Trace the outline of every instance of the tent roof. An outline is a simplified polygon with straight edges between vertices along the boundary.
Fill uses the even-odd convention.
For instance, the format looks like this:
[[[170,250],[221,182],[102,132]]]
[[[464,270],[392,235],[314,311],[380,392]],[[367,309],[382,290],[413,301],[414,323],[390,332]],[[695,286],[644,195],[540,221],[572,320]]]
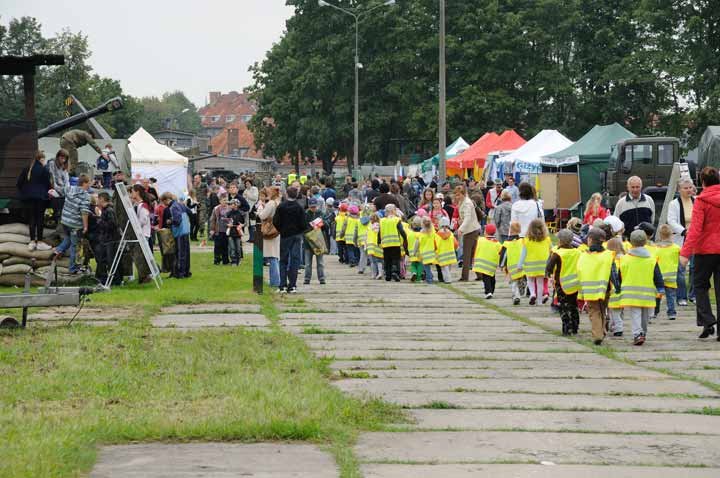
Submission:
[[[128,147],[130,151],[133,165],[147,164],[164,165],[178,165],[187,167],[188,159],[170,148],[159,143],[144,129],[141,126],[129,139],[129,143]]]
[[[636,135],[617,123],[607,125],[596,125],[574,144],[560,151],[548,155],[542,158],[542,164],[551,165],[563,165],[574,164],[585,159],[605,159],[609,158],[611,146],[622,140],[636,137]]]
[[[720,126],[708,126],[701,138],[698,148],[699,157],[698,158],[698,168],[702,168],[706,166],[711,166],[716,167],[720,166]]]
[[[513,130],[506,130],[500,136],[493,132],[484,135],[464,152],[453,159],[452,163],[448,163],[448,167],[457,169],[473,167],[476,162],[481,163],[485,161],[489,152],[497,150],[514,150],[525,144],[525,140]]]
[[[571,146],[574,143],[556,130],[543,130],[530,140],[514,152],[506,156],[499,158],[499,161],[505,163],[515,162],[516,170],[518,167],[522,170],[523,165],[540,166],[540,158]]]
[[[471,147],[461,136],[450,145],[446,149],[446,160],[454,157]],[[439,164],[439,154],[437,154],[432,157],[426,160],[421,163],[421,169],[424,171],[430,170],[433,165],[438,166]]]

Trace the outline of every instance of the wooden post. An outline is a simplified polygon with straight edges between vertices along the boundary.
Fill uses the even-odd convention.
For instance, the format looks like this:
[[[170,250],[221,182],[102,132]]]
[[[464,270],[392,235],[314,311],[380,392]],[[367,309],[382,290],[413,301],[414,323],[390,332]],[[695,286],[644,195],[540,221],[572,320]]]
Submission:
[[[263,294],[263,265],[264,261],[263,250],[263,239],[261,229],[261,223],[255,225],[253,248],[253,291],[258,294]]]
[[[23,76],[24,96],[25,104],[25,119],[31,121],[35,121],[36,117],[35,110],[35,88],[34,79],[35,73],[33,67],[32,70],[24,73]]]

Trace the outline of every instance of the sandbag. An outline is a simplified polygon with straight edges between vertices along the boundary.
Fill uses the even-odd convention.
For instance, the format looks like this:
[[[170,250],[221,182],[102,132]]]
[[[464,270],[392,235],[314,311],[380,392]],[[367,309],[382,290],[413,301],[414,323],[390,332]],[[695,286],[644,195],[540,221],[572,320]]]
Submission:
[[[9,223],[11,224],[0,225],[0,234],[8,233],[29,236],[29,226],[25,224],[19,223]],[[43,236],[48,238],[56,235],[55,229],[44,228]]]
[[[7,254],[11,256],[30,258],[34,258],[40,260],[50,260],[54,254],[53,250],[43,251],[29,251],[26,244],[25,245],[17,243],[8,242],[6,243],[0,243],[0,254]]]
[[[37,269],[36,268],[36,273],[44,276],[53,268],[50,266],[44,266]],[[59,266],[57,269],[58,275],[71,275],[69,271],[68,267],[64,267]]]
[[[0,254],[0,261],[3,261],[11,257],[9,254]]]
[[[9,266],[1,265],[0,268],[0,275],[24,274],[28,272],[32,271],[32,267],[28,265],[24,264],[16,264],[12,265],[7,265]]]
[[[0,243],[11,242],[19,243],[27,245],[30,241],[30,237],[26,235],[13,233],[0,233]]]
[[[10,274],[6,275],[0,275],[0,285],[7,286],[12,286],[23,287],[25,283],[25,274]],[[33,276],[31,278],[31,286],[43,286],[45,283],[44,279],[39,277]]]

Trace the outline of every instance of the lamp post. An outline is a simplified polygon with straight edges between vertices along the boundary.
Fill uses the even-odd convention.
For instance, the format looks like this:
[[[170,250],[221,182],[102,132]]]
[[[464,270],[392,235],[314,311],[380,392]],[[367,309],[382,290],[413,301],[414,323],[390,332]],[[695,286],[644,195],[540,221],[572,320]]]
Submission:
[[[167,124],[167,129],[172,129],[173,125],[181,115],[191,110],[188,108],[186,108],[176,115],[169,118],[166,118]]]
[[[446,104],[446,70],[445,47],[445,0],[439,0],[440,11],[439,20],[439,97],[439,162],[438,175],[440,181],[444,181],[446,177]]]
[[[359,69],[363,67],[359,59],[359,24],[362,17],[383,6],[390,6],[395,4],[395,0],[386,0],[381,4],[362,12],[358,12],[357,9],[349,10],[335,5],[323,0],[318,0],[318,5],[322,7],[325,6],[333,8],[352,17],[355,21],[355,44],[354,67],[355,74],[354,97],[354,138],[353,161],[353,167],[354,171],[359,170]]]

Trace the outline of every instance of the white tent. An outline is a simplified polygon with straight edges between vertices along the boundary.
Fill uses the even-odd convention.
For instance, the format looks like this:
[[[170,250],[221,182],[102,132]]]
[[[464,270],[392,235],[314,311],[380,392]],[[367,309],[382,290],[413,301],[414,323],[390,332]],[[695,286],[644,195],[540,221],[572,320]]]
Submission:
[[[148,178],[153,177],[157,179],[157,190],[159,194],[170,192],[180,197],[187,193],[188,159],[156,141],[148,132],[141,127],[129,139],[129,147],[131,158],[131,179]]]
[[[564,149],[570,146],[574,143],[556,130],[543,130],[517,150],[510,154],[498,158],[497,161],[505,166],[506,171],[510,164],[514,164],[514,172],[535,174],[541,172],[541,158]]]

